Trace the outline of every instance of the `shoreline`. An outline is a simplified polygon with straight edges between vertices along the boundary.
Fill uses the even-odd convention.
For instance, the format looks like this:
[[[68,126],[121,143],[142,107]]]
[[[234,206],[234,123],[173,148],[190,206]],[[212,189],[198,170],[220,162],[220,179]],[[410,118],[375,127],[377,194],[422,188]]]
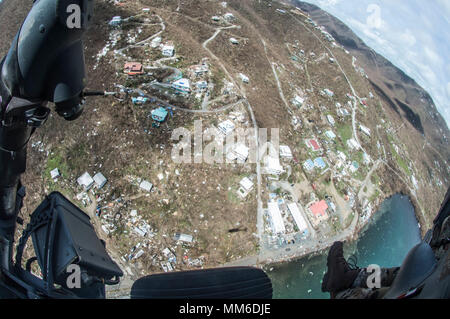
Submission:
[[[305,252],[287,257],[276,259],[268,258],[260,260],[260,255],[250,256],[244,257],[238,260],[237,260],[223,264],[223,266],[251,266],[263,269],[273,267],[302,259],[306,257],[312,257],[324,254],[331,247],[332,243],[319,243],[314,247],[315,249],[310,251],[306,250]],[[423,238],[422,230],[424,228],[418,215],[417,206],[412,197],[406,192],[403,190],[382,197],[374,206],[366,220],[359,226],[358,221],[354,231],[340,240],[347,243],[352,243],[359,239],[362,232],[370,222],[372,222],[375,215],[379,210],[382,204],[382,203],[396,195],[407,196],[414,209],[414,214],[420,226],[421,235]],[[275,251],[279,253],[281,250]]]

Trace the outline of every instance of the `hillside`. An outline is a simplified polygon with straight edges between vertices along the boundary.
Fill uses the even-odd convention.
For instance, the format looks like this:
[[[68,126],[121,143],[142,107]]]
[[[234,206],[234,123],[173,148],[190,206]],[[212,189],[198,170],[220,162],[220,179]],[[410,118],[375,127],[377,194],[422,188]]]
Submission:
[[[82,117],[74,122],[65,122],[55,114],[34,134],[28,148],[28,169],[23,178],[28,193],[22,214],[25,219],[49,191],[59,190],[90,214],[100,236],[107,241],[107,247],[132,279],[148,273],[216,266],[255,256],[255,263],[288,259],[325,247],[332,241],[351,237],[365,225],[382,200],[398,191],[410,195],[423,231],[430,226],[449,184],[449,132],[428,94],[398,69],[370,49],[338,20],[307,4],[299,3],[300,9],[273,1],[153,0],[118,1],[96,0],[95,19],[85,38],[88,89],[119,92],[116,97],[90,98]],[[226,121],[232,122],[234,131],[247,130],[246,140],[255,142],[255,128],[279,128],[280,144],[291,150],[280,157],[280,171],[263,161],[251,162],[251,153],[245,162],[181,163],[174,161],[174,150],[178,143],[171,138],[180,126],[191,132],[198,128],[199,119],[203,129],[212,128],[214,132]],[[4,0],[0,10],[3,31],[0,35],[0,55],[4,54],[31,5],[29,0],[18,6],[14,0]],[[109,180],[103,188],[85,191],[76,181],[85,171],[92,175],[100,172]],[[159,128],[151,117],[151,112],[162,105],[170,112]],[[180,77],[191,80],[191,94],[181,94],[173,86]],[[143,66],[141,75],[124,74],[125,62],[140,62]],[[275,229],[270,203],[277,203],[282,231]],[[153,191],[147,192],[140,187],[143,180],[153,183]],[[62,177],[52,181],[49,173],[57,167]],[[108,24],[115,15],[123,19],[116,27]],[[164,48],[173,43],[174,55],[164,55]],[[148,99],[141,104],[131,102],[138,96]],[[248,196],[242,196],[239,189],[248,186]],[[181,232],[193,241],[178,240]],[[236,150],[224,150],[227,155],[238,154]],[[296,217],[305,220],[303,229]],[[206,138],[196,146],[209,144]]]

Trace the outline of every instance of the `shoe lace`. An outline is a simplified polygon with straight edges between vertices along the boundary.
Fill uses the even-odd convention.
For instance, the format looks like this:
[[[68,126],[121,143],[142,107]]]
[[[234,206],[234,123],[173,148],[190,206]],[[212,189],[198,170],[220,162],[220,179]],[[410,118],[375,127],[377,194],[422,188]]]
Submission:
[[[360,268],[357,264],[357,256],[354,254],[353,254],[348,258],[347,263],[350,269],[354,270],[356,269],[360,269]]]

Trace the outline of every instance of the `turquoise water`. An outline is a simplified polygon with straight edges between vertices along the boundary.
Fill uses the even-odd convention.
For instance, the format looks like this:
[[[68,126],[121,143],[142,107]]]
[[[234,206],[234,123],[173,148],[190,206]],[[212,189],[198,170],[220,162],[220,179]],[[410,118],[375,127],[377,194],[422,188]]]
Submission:
[[[408,251],[421,240],[420,230],[414,213],[414,209],[408,197],[397,194],[385,201],[355,243],[343,245],[345,258],[354,253],[357,257],[359,267],[364,267],[370,264],[378,264],[383,267],[400,266]],[[273,283],[274,298],[329,298],[329,293],[321,293],[321,280],[326,269],[326,254],[312,257],[306,257],[297,261],[274,267],[272,271],[267,272]]]

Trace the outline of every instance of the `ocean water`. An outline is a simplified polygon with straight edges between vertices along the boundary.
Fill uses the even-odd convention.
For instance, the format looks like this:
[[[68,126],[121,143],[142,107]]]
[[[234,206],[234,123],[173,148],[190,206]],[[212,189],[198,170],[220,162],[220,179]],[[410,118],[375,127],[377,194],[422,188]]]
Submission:
[[[365,228],[357,241],[351,244],[344,243],[344,254],[346,258],[352,254],[356,254],[358,267],[364,267],[370,264],[377,264],[383,267],[400,266],[404,258],[411,248],[421,241],[420,231],[413,207],[408,197],[397,194],[383,202],[371,221]],[[329,298],[329,294],[321,292],[321,281],[326,268],[327,251],[325,254],[309,257],[274,267],[268,274],[272,281],[274,290],[273,298]]]

